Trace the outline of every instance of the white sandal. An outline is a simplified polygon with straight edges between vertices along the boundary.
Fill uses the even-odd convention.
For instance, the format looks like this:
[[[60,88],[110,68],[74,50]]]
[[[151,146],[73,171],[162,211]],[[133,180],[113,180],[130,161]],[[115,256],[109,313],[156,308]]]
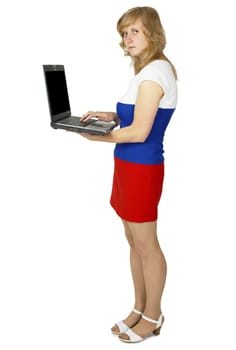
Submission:
[[[120,330],[116,332],[114,331],[111,332],[115,335],[121,335],[119,334],[124,333],[130,329],[123,321],[118,321],[120,322],[116,323],[116,325],[119,329]],[[141,316],[143,315],[142,312],[134,308],[131,310],[138,315],[142,315]]]
[[[119,336],[119,339],[124,342],[131,343],[137,343],[142,341],[148,338],[153,335],[159,335],[160,333],[161,328],[164,322],[164,318],[162,314],[161,314],[158,320],[154,320],[144,315],[142,315],[142,318],[147,321],[152,323],[156,324],[156,327],[153,332],[149,335],[143,338],[134,332],[130,329],[128,329],[122,333],[126,334],[129,338],[130,339],[126,339]]]

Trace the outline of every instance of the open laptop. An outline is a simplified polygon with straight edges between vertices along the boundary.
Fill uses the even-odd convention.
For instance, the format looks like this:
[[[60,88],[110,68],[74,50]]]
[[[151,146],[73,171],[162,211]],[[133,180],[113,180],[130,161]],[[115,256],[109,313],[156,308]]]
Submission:
[[[47,94],[48,98],[49,109],[51,118],[51,126],[55,129],[63,129],[78,132],[83,132],[87,133],[104,135],[110,132],[117,125],[115,121],[107,122],[100,121],[96,119],[91,119],[85,122],[80,121],[81,117],[77,116],[72,116],[70,106],[67,84],[66,79],[65,69],[63,65],[43,65],[43,69],[45,78]]]

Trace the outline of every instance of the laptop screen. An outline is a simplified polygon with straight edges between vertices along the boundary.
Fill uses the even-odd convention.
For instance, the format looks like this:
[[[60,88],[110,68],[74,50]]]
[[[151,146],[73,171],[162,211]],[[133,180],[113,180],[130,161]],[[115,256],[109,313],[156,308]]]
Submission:
[[[46,84],[50,109],[52,117],[57,115],[66,113],[70,112],[70,107],[68,94],[65,73],[63,66],[45,66],[44,69]],[[55,117],[54,122],[56,118]]]

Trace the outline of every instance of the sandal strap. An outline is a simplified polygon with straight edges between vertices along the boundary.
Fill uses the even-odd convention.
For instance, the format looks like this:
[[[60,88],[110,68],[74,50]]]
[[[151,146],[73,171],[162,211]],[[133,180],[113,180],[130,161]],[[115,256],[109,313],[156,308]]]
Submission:
[[[125,331],[124,334],[128,335],[129,339],[127,340],[121,337],[119,337],[120,340],[130,343],[135,343],[140,342],[144,339],[143,338],[134,332],[133,333],[132,329],[129,329]]]
[[[144,314],[140,311],[134,308],[131,310],[138,315],[142,315]]]
[[[158,320],[155,320],[148,317],[143,314],[142,317],[143,319],[151,323],[153,323],[157,325],[157,326],[161,326],[163,321],[163,315],[161,314]]]
[[[129,328],[123,321],[119,321],[116,325],[118,326],[119,330],[119,332],[117,333],[122,333],[129,329]]]

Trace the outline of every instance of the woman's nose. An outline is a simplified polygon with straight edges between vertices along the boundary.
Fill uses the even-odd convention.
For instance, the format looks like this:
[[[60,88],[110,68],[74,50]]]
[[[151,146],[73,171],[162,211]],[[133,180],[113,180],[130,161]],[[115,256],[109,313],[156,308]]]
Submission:
[[[131,42],[132,40],[132,33],[128,33],[126,38],[127,42]]]

